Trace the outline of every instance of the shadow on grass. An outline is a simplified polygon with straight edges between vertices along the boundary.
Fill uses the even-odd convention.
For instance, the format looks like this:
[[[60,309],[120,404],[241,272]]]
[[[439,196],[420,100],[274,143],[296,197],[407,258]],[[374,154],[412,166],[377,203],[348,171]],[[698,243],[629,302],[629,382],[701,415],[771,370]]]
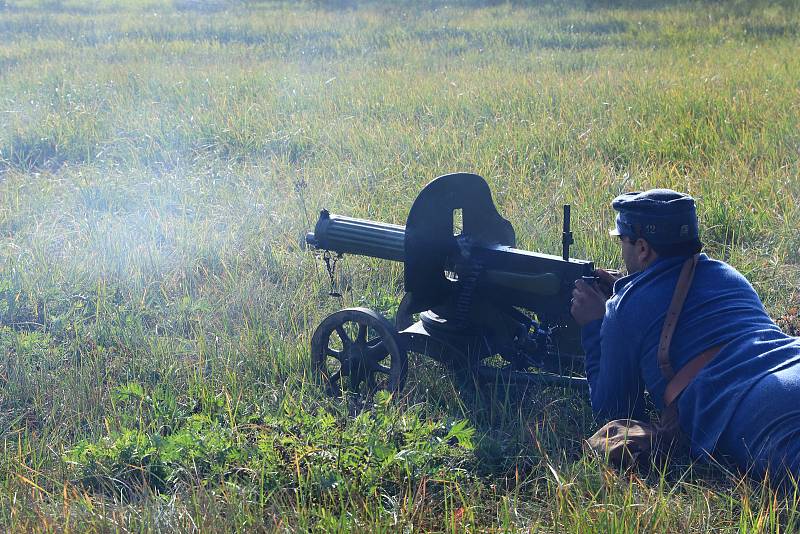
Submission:
[[[642,462],[627,468],[609,465],[595,454],[584,449],[584,439],[593,433],[597,425],[593,418],[588,401],[580,392],[564,388],[477,381],[471,374],[435,364],[435,381],[440,388],[438,394],[425,385],[423,376],[420,388],[433,406],[445,404],[452,400],[441,398],[449,394],[457,397],[461,414],[475,428],[474,447],[474,473],[509,490],[524,482],[548,477],[551,470],[568,479],[573,477],[580,487],[590,485],[587,480],[603,470],[615,471],[621,480],[633,477],[652,489],[661,488],[669,492],[677,491],[680,486],[702,487],[721,494],[729,492],[732,486],[743,483],[744,476],[731,471],[722,464],[692,461],[686,449],[673,449],[664,454],[646,458]],[[419,403],[420,392],[412,390],[406,400]]]

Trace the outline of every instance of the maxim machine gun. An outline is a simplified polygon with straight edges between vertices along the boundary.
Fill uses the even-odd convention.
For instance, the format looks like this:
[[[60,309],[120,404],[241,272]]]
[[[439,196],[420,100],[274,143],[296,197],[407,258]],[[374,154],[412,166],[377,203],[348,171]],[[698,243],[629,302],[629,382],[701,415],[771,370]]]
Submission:
[[[479,378],[586,388],[586,380],[574,374],[583,370],[579,330],[569,312],[572,287],[576,279],[593,277],[593,262],[568,258],[572,238],[569,206],[564,206],[563,248],[561,257],[516,249],[513,226],[496,211],[488,184],[477,174],[455,173],[436,178],[419,193],[410,210],[405,227],[331,214],[323,209],[313,232],[306,235],[306,243],[327,254],[355,254],[403,262],[405,294],[392,322],[375,311],[365,308],[347,308],[334,313],[322,321],[313,335],[311,345],[312,368],[332,394],[381,387],[397,393],[404,387],[408,368],[408,352],[422,353],[457,370],[470,372]],[[459,210],[463,229],[454,231]]]

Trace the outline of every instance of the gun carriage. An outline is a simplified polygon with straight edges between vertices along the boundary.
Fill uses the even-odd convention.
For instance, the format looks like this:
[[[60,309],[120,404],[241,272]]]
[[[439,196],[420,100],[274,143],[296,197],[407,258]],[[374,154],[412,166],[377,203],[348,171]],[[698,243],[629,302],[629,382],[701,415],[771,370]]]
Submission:
[[[565,206],[561,257],[517,249],[513,226],[496,211],[488,184],[478,174],[456,173],[439,177],[428,184],[415,199],[404,226],[334,215],[323,209],[313,232],[306,234],[306,243],[314,248],[338,254],[357,254],[404,263],[404,294],[392,322],[377,312],[366,308],[348,308],[333,313],[322,321],[311,338],[312,369],[331,394],[381,387],[397,393],[404,387],[408,368],[408,352],[416,352],[482,379],[566,386],[585,389],[579,329],[569,314],[571,294],[575,279],[593,277],[593,262],[569,258],[571,239],[569,206]],[[459,230],[454,224],[459,212],[463,228]]]

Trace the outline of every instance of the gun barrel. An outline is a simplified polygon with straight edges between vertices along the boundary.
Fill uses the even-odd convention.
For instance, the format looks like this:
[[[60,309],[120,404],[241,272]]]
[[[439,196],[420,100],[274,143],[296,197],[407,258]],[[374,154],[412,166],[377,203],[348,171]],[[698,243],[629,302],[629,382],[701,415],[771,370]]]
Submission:
[[[533,252],[500,245],[469,246],[470,261],[477,261],[484,270],[483,281],[487,286],[487,291],[493,294],[504,294],[508,301],[523,306],[532,302],[543,310],[546,304],[542,299],[551,299],[556,306],[560,293],[571,290],[571,281],[590,274],[594,270],[591,262],[575,259],[564,260],[557,256]],[[306,243],[315,248],[343,254],[352,254],[405,262],[405,226],[397,225],[331,214],[323,209],[314,230],[306,235]],[[448,258],[443,269],[457,268],[467,257]],[[456,246],[454,252],[461,254],[462,250]]]
[[[361,255],[403,262],[405,258],[404,242],[405,238],[405,227],[403,226],[331,214],[326,210],[322,210],[314,231],[306,234],[306,243],[316,248],[334,252]]]

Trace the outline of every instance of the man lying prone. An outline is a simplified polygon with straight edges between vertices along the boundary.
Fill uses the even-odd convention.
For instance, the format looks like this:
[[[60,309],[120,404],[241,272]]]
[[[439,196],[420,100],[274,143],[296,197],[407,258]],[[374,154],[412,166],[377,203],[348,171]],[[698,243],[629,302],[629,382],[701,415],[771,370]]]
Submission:
[[[665,188],[624,194],[614,199],[611,206],[617,211],[616,226],[610,233],[618,238],[628,275],[618,279],[599,269],[600,285],[576,281],[571,312],[581,328],[592,407],[596,416],[606,419],[645,419],[644,390],[665,417],[674,417],[695,458],[722,460],[760,480],[767,475],[780,484],[800,479],[800,339],[785,334],[768,316],[755,290],[737,270],[702,253],[694,198]],[[601,289],[602,281],[613,287],[610,297]]]

